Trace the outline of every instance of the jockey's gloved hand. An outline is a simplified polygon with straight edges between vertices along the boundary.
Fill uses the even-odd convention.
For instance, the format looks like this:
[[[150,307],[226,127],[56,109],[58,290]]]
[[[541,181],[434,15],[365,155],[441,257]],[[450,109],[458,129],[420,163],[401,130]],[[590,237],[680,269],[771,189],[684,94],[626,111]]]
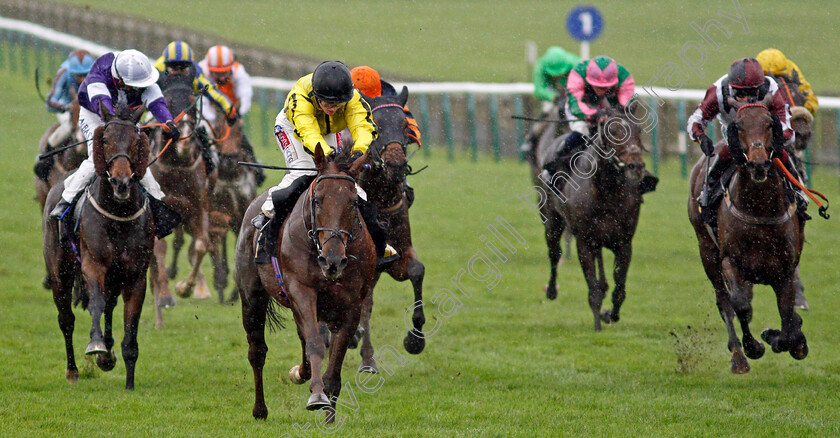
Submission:
[[[226,117],[226,122],[229,127],[232,127],[236,122],[239,118],[238,113],[237,114],[235,110],[232,110],[230,114]]]
[[[166,127],[168,128],[168,132],[164,129],[164,137],[169,140],[170,139],[177,141],[180,137],[180,132],[176,125],[174,121],[170,120],[165,123]]]
[[[714,153],[714,145],[711,139],[705,134],[701,134],[699,138],[700,145],[701,149],[705,155],[711,157]]]

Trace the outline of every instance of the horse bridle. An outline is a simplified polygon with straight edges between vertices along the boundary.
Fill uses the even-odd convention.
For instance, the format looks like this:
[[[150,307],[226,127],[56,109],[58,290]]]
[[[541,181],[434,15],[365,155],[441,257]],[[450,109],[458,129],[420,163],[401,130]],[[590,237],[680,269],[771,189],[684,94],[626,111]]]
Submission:
[[[347,175],[332,174],[328,175],[322,175],[316,178],[310,187],[309,194],[310,216],[310,225],[312,228],[307,230],[307,234],[315,245],[320,256],[323,250],[323,246],[333,238],[339,238],[345,247],[356,238],[353,232],[342,229],[321,227],[316,227],[316,219],[315,204],[313,196],[315,188],[320,181],[327,179],[337,179],[351,181],[354,185],[354,191],[356,182],[354,178]],[[329,232],[330,234],[328,238],[322,242],[318,238],[319,232]],[[357,223],[358,213],[358,208],[354,208],[354,213],[353,224]],[[342,235],[347,235],[347,240],[341,239]]]
[[[378,110],[385,108],[398,108],[402,111],[404,111],[403,106],[393,103],[384,104],[378,105],[371,109],[371,115]],[[402,148],[404,152],[406,151],[408,140],[407,136],[403,136],[403,139],[385,142],[384,146],[394,143],[399,144]],[[373,158],[374,164],[378,165],[378,166],[382,164],[381,155],[381,151],[374,148],[375,153]],[[378,146],[381,142],[380,142],[378,137],[376,142]]]
[[[106,160],[106,174],[110,181],[111,177],[110,172],[110,168],[113,162],[117,159],[121,157],[125,157],[129,162],[132,168],[132,172],[134,172],[134,163],[131,158],[126,152],[121,152],[114,155]],[[117,119],[118,120],[112,120],[104,124],[103,129],[103,141],[104,139],[104,132],[107,127],[112,124],[128,126],[132,127],[139,136],[140,130],[136,125],[136,124],[129,121]],[[134,175],[135,178],[139,179],[143,177],[143,175]]]
[[[614,169],[620,171],[627,165],[619,158],[624,155],[633,152],[631,147],[626,147],[619,152],[614,149],[616,148],[611,148],[615,153],[608,157],[608,162],[613,165]],[[597,136],[596,141],[600,141],[600,145],[603,149],[606,146],[605,139],[606,132],[605,127],[613,117],[607,116],[607,121],[597,124]],[[622,124],[628,123],[623,119],[615,117],[620,120]],[[624,128],[630,130],[629,125]]]
[[[758,103],[749,103],[737,108],[735,120],[732,121],[732,124],[735,124],[734,128],[737,129],[738,118],[741,110],[745,108],[752,107],[758,107],[762,108],[769,113],[770,111],[768,107],[762,104]],[[775,147],[774,147],[767,148],[766,144],[761,146],[766,150],[769,149],[768,159],[772,162],[775,151]],[[746,162],[749,162],[749,158],[742,144],[740,148]],[[771,138],[771,142],[773,141]]]

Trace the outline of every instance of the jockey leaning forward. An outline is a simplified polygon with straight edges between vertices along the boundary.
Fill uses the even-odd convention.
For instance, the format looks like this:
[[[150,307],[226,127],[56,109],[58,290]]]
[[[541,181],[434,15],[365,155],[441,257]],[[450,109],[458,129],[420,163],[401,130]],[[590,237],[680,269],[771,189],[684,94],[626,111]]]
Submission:
[[[336,61],[325,61],[317,66],[313,73],[299,79],[286,98],[284,107],[275,119],[275,136],[287,166],[293,168],[285,175],[280,184],[269,189],[269,195],[261,208],[262,212],[251,221],[259,230],[255,263],[267,263],[275,250],[277,233],[286,216],[290,213],[298,199],[314,180],[317,174],[313,169],[315,165],[312,157],[317,145],[328,146],[327,152],[334,153],[341,143],[339,133],[348,127],[354,142],[351,153],[358,157],[366,152],[375,135],[375,129],[369,108],[354,88],[350,71],[343,63]],[[391,261],[397,258],[395,250],[385,243],[389,232],[376,220],[377,212],[375,206],[366,200],[366,193],[357,185],[359,209],[376,247],[378,257],[385,257],[384,261]]]
[[[216,86],[232,103],[240,117],[246,116],[252,106],[253,90],[250,76],[243,65],[235,60],[233,52],[228,46],[216,45],[209,49],[204,59],[199,62],[199,66]],[[261,162],[256,158],[252,145],[243,131],[241,148],[248,160],[255,163]],[[248,169],[254,174],[258,186],[262,184],[266,178],[263,169],[259,167],[252,167]],[[203,117],[212,124],[216,118],[216,112],[209,107],[203,107]]]
[[[182,41],[174,41],[169,43],[155,63],[155,68],[160,72],[158,84],[162,90],[166,90],[170,83],[185,76],[191,81],[194,94],[207,87],[204,94],[211,102],[226,114],[228,126],[233,125],[238,117],[236,109],[228,98],[218,90],[214,84],[204,76],[202,70],[194,60],[192,51],[189,45]],[[199,141],[202,156],[206,165],[206,173],[210,174],[215,168],[218,161],[206,130],[203,126],[196,129],[197,137]]]
[[[762,67],[755,58],[740,58],[731,65],[729,73],[721,77],[708,89],[704,98],[687,122],[687,131],[692,140],[699,143],[702,151],[711,161],[710,169],[707,176],[707,181],[702,190],[699,201],[702,217],[705,223],[714,224],[716,217],[716,205],[722,194],[723,188],[721,179],[725,171],[733,161],[727,141],[727,128],[735,119],[737,112],[726,100],[731,97],[740,102],[756,103],[762,101],[769,94],[773,97],[767,109],[774,116],[774,122],[780,125],[786,145],[793,140],[794,132],[790,125],[790,115],[780,89],[772,78],[765,76]],[[718,118],[722,128],[724,147],[714,156],[714,143],[705,133],[705,128],[714,117]],[[799,175],[789,156],[782,147],[779,158],[793,175]],[[798,213],[804,218],[809,218],[805,212],[807,200],[802,193],[797,193]]]
[[[168,138],[176,139],[180,136],[179,132],[160,89],[156,83],[159,74],[146,55],[136,50],[131,49],[120,52],[109,52],[96,59],[88,75],[80,86],[78,97],[80,105],[79,127],[88,143],[92,141],[95,128],[105,125],[100,112],[100,104],[113,113],[115,103],[124,103],[133,108],[143,105],[152,113],[158,122],[166,124],[168,131],[163,134]],[[51,212],[50,216],[56,219],[72,217],[67,212],[96,174],[92,153],[87,158],[76,171],[65,179],[61,200]],[[155,233],[159,238],[168,235],[179,222],[178,215],[169,209],[161,200],[165,196],[150,170],[148,168],[140,182],[149,197],[156,229]]]
[[[543,166],[550,174],[562,170],[571,172],[570,158],[577,152],[585,150],[592,136],[591,128],[601,122],[597,119],[600,110],[610,107],[615,108],[626,108],[634,99],[634,79],[627,69],[608,56],[601,55],[589,60],[582,61],[570,72],[566,89],[565,116],[571,131],[563,143],[555,159]],[[658,179],[644,169],[642,180],[639,185],[642,194],[655,190]]]

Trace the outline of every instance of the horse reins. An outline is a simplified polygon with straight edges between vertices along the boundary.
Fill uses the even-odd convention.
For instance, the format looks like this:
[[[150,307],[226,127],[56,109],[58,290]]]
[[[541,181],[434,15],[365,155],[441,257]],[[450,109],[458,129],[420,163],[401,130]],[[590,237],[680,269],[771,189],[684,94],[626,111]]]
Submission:
[[[319,256],[321,253],[324,245],[330,240],[334,238],[339,238],[345,247],[354,239],[353,232],[341,229],[321,227],[316,227],[316,222],[315,203],[313,198],[315,186],[321,181],[327,179],[337,179],[351,181],[354,185],[355,190],[356,180],[348,175],[336,175],[322,175],[316,178],[310,186],[309,193],[310,215],[310,225],[312,228],[307,231],[310,238],[316,246]],[[319,232],[329,232],[330,236],[322,242],[318,238]],[[342,235],[347,235],[347,240],[340,239]],[[354,212],[357,214],[358,209],[354,207]],[[354,224],[356,218],[354,216]]]

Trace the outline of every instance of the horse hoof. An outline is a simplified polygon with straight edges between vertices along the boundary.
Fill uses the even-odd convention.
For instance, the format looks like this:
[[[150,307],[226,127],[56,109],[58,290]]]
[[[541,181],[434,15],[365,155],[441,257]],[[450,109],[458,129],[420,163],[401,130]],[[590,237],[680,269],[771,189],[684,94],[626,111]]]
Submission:
[[[747,374],[750,370],[750,366],[746,358],[741,351],[737,351],[732,354],[730,368],[732,373],[737,374]]]
[[[609,324],[613,322],[618,322],[619,318],[612,310],[605,310],[600,313],[600,317],[603,322]]]
[[[761,337],[766,343],[770,345],[773,353],[779,353],[785,350],[781,347],[779,342],[781,335],[781,331],[776,329],[772,329],[766,328],[761,333]]]
[[[424,350],[425,346],[425,339],[417,336],[411,332],[409,332],[404,339],[404,346],[405,350],[411,354],[415,355],[420,354]]]
[[[331,407],[330,401],[328,397],[323,393],[313,393],[310,397],[305,408],[310,411],[323,409]]]
[[[210,289],[204,284],[200,284],[195,287],[193,297],[195,299],[208,299],[212,297]]]
[[[790,350],[789,353],[794,359],[798,360],[802,360],[806,358],[809,352],[809,348],[806,341],[803,342]]]
[[[169,295],[167,295],[159,298],[158,303],[158,308],[164,309],[168,308],[175,307],[177,304],[173,296]]]
[[[797,295],[795,301],[794,307],[797,309],[804,310],[809,310],[809,306],[807,301],[804,296]]]
[[[753,339],[750,341],[743,341],[743,348],[745,353],[748,358],[753,360],[761,358],[765,354],[765,349],[764,344],[757,340]]]
[[[173,266],[166,269],[166,273],[168,278],[170,279],[174,279],[177,275],[178,270],[177,266]]]
[[[103,354],[109,352],[103,341],[91,341],[86,348],[85,353],[87,355],[99,354]]]
[[[558,293],[556,287],[556,286],[551,288],[547,285],[545,286],[544,287],[544,291],[547,299],[552,300],[556,299]]]
[[[66,368],[65,375],[66,379],[71,383],[75,383],[77,382],[79,377],[79,373],[78,369],[73,370],[67,369]]]
[[[358,371],[361,372],[373,374],[378,374],[378,366],[377,366],[375,361],[372,360],[371,363],[367,363],[363,362],[359,367]]]
[[[267,413],[267,408],[268,407],[264,406],[259,407],[255,406],[253,409],[252,414],[255,419],[260,420],[265,420],[267,417],[268,411]]]
[[[183,298],[187,298],[191,296],[193,292],[193,286],[191,286],[185,281],[177,283],[175,292],[179,297]]]
[[[97,366],[103,371],[107,372],[113,370],[115,366],[116,362],[116,358],[115,354],[112,350],[107,353],[103,353],[97,354],[96,359]]]
[[[292,382],[296,384],[303,384],[306,380],[301,377],[300,372],[300,365],[296,365],[290,369],[289,373],[289,377]]]

